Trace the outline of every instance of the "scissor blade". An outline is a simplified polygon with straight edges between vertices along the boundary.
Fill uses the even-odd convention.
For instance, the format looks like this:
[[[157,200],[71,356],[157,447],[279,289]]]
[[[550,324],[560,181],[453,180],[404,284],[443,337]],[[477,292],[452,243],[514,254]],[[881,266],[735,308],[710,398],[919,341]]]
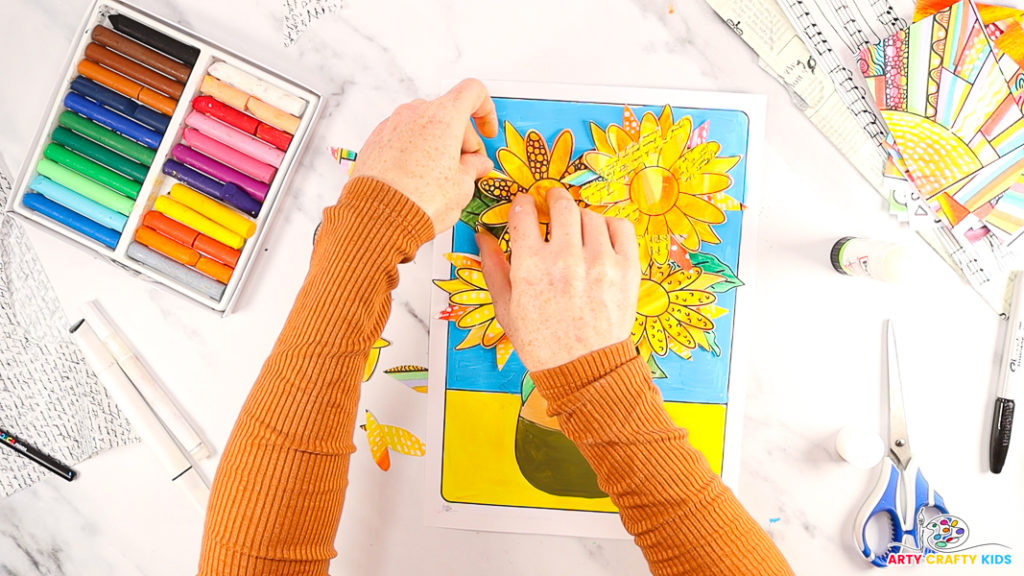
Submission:
[[[900,468],[905,469],[910,459],[910,449],[905,414],[898,354],[892,320],[886,320],[887,342],[887,371],[889,423],[889,450]]]

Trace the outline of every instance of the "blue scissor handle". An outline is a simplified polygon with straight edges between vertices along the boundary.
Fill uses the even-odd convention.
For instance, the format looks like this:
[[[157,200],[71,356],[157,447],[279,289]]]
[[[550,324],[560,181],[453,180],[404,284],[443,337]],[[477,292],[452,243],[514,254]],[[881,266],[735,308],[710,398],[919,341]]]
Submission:
[[[899,515],[897,506],[900,478],[900,472],[890,460],[886,460],[881,468],[879,479],[871,493],[858,513],[855,523],[855,531],[854,535],[857,546],[863,556],[874,565],[880,567],[886,567],[889,555],[900,551],[905,533],[902,520]],[[877,515],[883,513],[888,514],[891,525],[892,545],[882,554],[876,554],[867,542],[866,531],[869,521]]]
[[[919,542],[918,537],[919,531],[925,520],[921,515],[923,509],[931,507],[936,509],[942,514],[949,514],[948,510],[941,495],[933,490],[919,469],[915,467],[916,474],[915,487],[915,497],[914,514],[916,529],[912,531],[915,546],[922,547],[923,543]]]

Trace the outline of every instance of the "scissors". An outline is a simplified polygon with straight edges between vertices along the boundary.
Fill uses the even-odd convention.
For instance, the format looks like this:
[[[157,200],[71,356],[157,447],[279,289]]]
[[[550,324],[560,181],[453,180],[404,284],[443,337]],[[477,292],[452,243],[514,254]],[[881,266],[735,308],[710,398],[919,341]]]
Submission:
[[[857,547],[861,554],[875,566],[886,567],[889,554],[898,554],[905,548],[909,551],[920,551],[919,528],[925,521],[922,513],[928,508],[933,508],[943,514],[948,514],[944,501],[940,495],[933,490],[913,460],[908,438],[896,344],[892,321],[886,320],[886,360],[889,416],[888,451],[881,464],[879,479],[855,517],[854,536]],[[892,537],[887,549],[881,554],[876,554],[866,541],[866,530],[870,520],[880,514],[887,514],[891,527]]]

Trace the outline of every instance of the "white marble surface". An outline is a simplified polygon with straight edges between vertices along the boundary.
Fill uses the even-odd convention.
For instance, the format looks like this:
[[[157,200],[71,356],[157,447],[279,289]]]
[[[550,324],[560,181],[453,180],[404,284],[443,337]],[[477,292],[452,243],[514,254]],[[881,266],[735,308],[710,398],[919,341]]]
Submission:
[[[832,448],[834,436],[846,422],[881,427],[881,320],[893,316],[899,323],[913,449],[927,475],[980,541],[997,541],[1021,549],[1023,442],[1019,437],[1002,476],[987,474],[987,444],[1000,325],[981,301],[927,249],[886,215],[877,196],[791,104],[784,90],[757,67],[753,56],[704,3],[696,0],[580,0],[562,1],[348,0],[342,10],[317,22],[293,48],[282,48],[282,5],[277,0],[177,1],[140,0],[139,4],[317,88],[327,96],[325,113],[234,314],[224,320],[180,298],[134,279],[35,228],[30,234],[68,311],[97,297],[219,451],[302,280],[321,208],[334,200],[346,176],[324,151],[327,144],[356,147],[378,121],[405,99],[430,95],[450,79],[471,75],[493,79],[672,87],[765,93],[768,97],[767,139],[756,282],[750,285],[757,319],[744,429],[740,497],[752,514],[769,531],[799,574],[861,574],[871,570],[852,548],[851,519],[876,475],[840,462]],[[80,466],[81,480],[69,485],[54,479],[0,502],[0,575],[64,574],[174,575],[192,573],[197,562],[203,516],[169,482],[145,446],[134,446],[105,454]],[[463,532],[427,528],[421,522],[423,461],[405,458],[388,473],[379,472],[367,454],[364,437],[358,434],[347,504],[340,528],[333,574],[643,574],[647,567],[631,542]],[[88,0],[6,0],[0,8],[0,152],[15,171],[21,167]],[[923,270],[902,287],[842,277],[829,269],[826,255],[831,242],[846,234],[904,240],[917,249]],[[383,335],[394,342],[381,365],[426,364],[427,263],[426,253],[403,269],[393,315]],[[426,434],[426,397],[410,398],[402,385],[381,375],[364,387],[363,399],[385,420],[402,422],[415,433]],[[215,469],[215,458],[203,466],[209,476]]]

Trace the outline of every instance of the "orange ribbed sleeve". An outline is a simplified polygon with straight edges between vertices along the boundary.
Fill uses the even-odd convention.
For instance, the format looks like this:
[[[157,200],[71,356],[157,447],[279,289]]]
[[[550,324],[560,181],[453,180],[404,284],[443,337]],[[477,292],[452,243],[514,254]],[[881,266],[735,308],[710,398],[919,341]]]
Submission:
[[[576,444],[595,471],[601,487],[619,509],[623,524],[641,548],[655,576],[678,575],[767,575],[792,574],[792,570],[766,533],[750,516],[716,474],[712,472],[703,455],[688,443],[686,431],[677,427],[664,410],[660,393],[651,380],[650,372],[628,340],[590,354],[565,365],[534,373],[532,379],[549,404],[549,415],[556,416],[563,431]]]
[[[344,500],[361,379],[369,350],[382,331],[390,311],[390,293],[398,284],[397,264],[411,259],[419,247],[433,237],[433,225],[425,213],[406,197],[383,183],[358,177],[348,183],[338,204],[325,210],[307,277],[280,335],[240,413],[222,457],[212,488],[198,572],[204,576],[261,575],[325,575],[334,552],[333,544]]]
[[[339,203],[325,211],[308,275],[284,328],[241,411],[223,454],[211,493],[199,567],[200,576],[298,576],[327,574],[344,500],[361,379],[368,352],[385,325],[390,309],[390,293],[398,283],[397,264],[412,258],[418,248],[434,236],[431,221],[411,200],[381,182],[357,177],[347,185]],[[789,567],[762,529],[754,522],[666,414],[646,368],[627,341],[553,369],[534,373],[534,380],[568,437],[575,441],[620,510],[624,525],[636,538],[655,574],[791,574]]]

